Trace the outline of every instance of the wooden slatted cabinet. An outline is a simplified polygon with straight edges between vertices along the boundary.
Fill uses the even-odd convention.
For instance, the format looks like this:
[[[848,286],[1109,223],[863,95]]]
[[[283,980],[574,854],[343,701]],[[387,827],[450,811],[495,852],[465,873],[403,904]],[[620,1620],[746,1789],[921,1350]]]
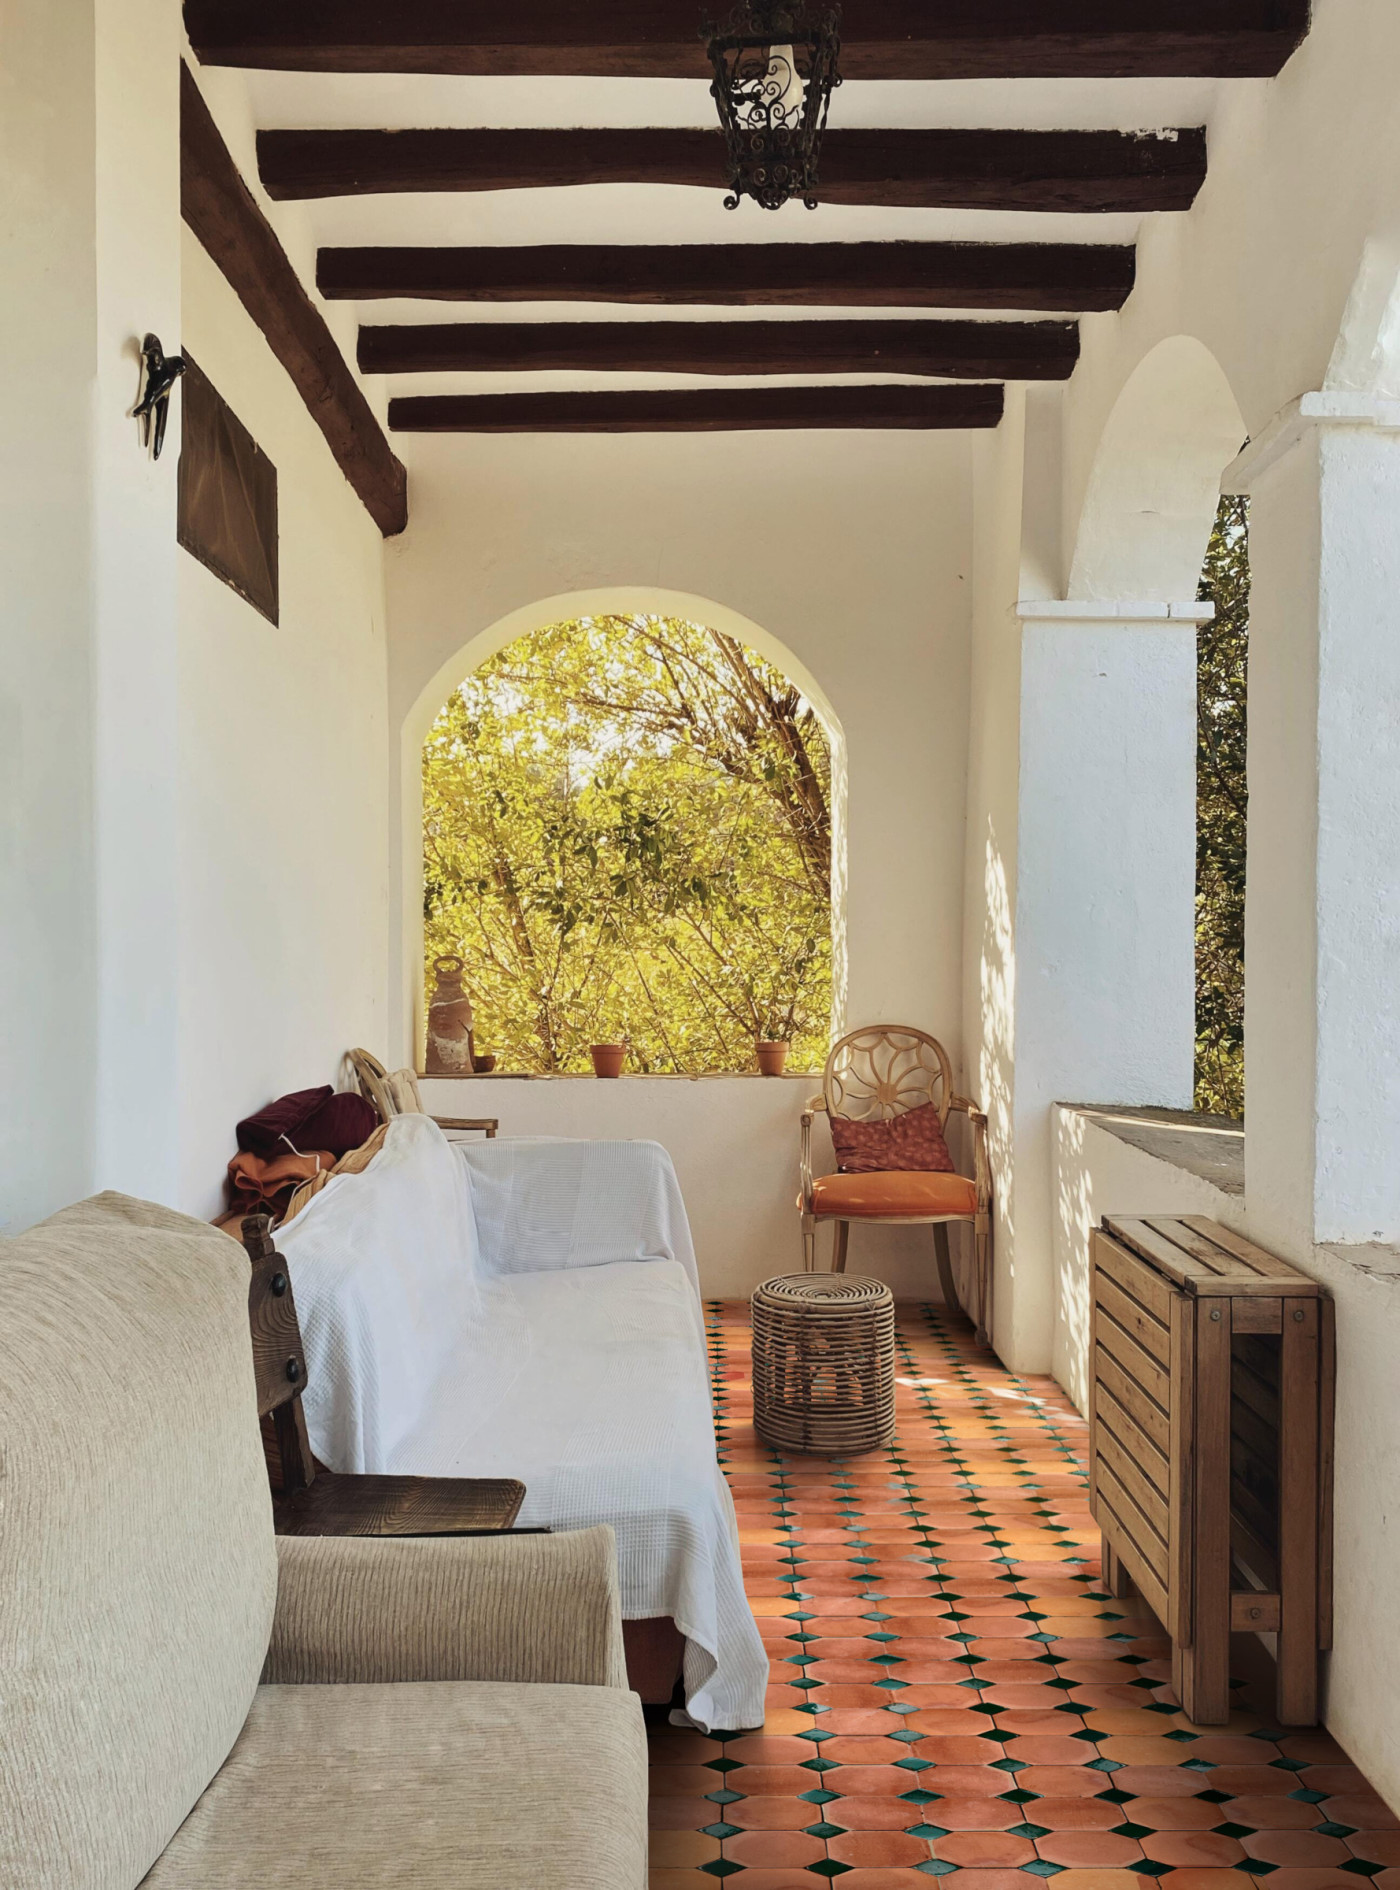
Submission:
[[[1331,1638],[1331,1488],[1334,1337],[1332,1304],[1315,1281],[1217,1223],[1201,1218],[1108,1218],[1092,1237],[1091,1506],[1103,1534],[1105,1586],[1121,1597],[1135,1584],[1172,1638],[1174,1686],[1192,1722],[1218,1725],[1229,1719],[1230,1634],[1251,1631],[1275,1638],[1278,1720],[1291,1726],[1317,1723],[1319,1654]]]

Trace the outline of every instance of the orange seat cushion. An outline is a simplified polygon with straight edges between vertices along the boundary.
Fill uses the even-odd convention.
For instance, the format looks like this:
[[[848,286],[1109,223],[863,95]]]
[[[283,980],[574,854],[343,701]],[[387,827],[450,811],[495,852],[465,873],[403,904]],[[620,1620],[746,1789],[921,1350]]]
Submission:
[[[976,1183],[956,1173],[900,1171],[830,1175],[814,1180],[813,1203],[816,1215],[836,1218],[975,1215],[977,1206]]]

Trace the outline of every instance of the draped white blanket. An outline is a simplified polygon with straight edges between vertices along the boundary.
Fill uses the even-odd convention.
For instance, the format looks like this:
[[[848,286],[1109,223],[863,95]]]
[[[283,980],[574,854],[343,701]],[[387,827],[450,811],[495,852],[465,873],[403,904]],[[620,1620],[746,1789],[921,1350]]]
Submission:
[[[307,1422],[315,1453],[336,1470],[520,1478],[529,1490],[520,1522],[568,1530],[607,1521],[617,1534],[624,1617],[670,1616],[686,1637],[685,1690],[690,1718],[708,1730],[761,1724],[768,1663],[744,1593],[733,1503],[716,1461],[702,1318],[688,1222],[670,1158],[657,1143],[503,1142],[449,1146],[427,1117],[403,1117],[391,1124],[384,1149],[362,1176],[336,1177],[278,1237],[291,1269],[308,1361]]]

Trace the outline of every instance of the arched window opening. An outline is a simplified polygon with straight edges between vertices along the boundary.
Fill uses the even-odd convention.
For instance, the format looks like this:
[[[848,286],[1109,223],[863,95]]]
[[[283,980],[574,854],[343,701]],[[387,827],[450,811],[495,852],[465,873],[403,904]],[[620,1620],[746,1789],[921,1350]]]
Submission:
[[[1215,603],[1215,620],[1200,627],[1198,649],[1196,992],[1196,1109],[1240,1119],[1244,1116],[1244,1044],[1246,835],[1248,798],[1246,773],[1247,677],[1250,589],[1248,499],[1240,495],[1222,499],[1212,533],[1199,592],[1200,601]]]
[[[459,955],[476,1014],[477,1045],[507,1071],[587,1072],[591,1043],[627,1040],[632,1071],[695,1074],[752,1069],[755,1039],[789,1039],[791,1068],[820,1068],[829,1044],[832,1002],[832,780],[830,743],[814,707],[777,667],[727,634],[676,617],[597,615],[556,623],[517,638],[474,671],[453,694],[425,739],[423,762],[426,985],[438,956]]]

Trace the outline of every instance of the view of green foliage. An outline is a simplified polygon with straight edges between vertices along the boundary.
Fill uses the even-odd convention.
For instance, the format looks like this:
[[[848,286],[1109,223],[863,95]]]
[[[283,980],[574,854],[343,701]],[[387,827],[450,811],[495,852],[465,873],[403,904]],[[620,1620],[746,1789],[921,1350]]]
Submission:
[[[791,1067],[820,1068],[828,1046],[832,995],[830,752],[814,709],[777,669],[724,634],[671,618],[606,616],[556,624],[517,640],[465,679],[433,726],[424,747],[425,926],[428,967],[439,954],[459,953],[476,1010],[477,1048],[496,1053],[504,1070],[587,1071],[590,1043],[628,1039],[633,1071],[698,1073],[753,1068],[755,1038],[791,1038]]]
[[[1199,597],[1216,605],[1215,621],[1200,628],[1198,650],[1196,1108],[1241,1119],[1244,1113],[1244,933],[1247,801],[1246,764],[1247,682],[1250,582],[1247,498],[1227,495],[1222,501],[1210,542]]]

